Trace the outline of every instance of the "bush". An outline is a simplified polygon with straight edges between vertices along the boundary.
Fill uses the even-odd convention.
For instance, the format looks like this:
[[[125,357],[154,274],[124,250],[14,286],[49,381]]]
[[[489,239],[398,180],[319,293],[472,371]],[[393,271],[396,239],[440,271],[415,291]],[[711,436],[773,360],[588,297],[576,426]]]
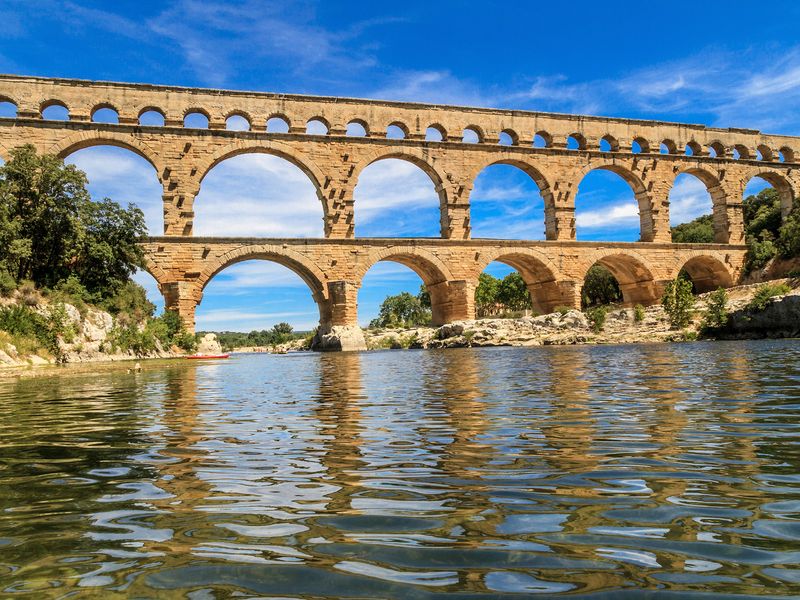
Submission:
[[[29,307],[36,306],[41,302],[41,295],[32,281],[23,281],[18,289],[20,298],[24,305]]]
[[[634,321],[638,323],[642,322],[645,317],[645,309],[641,304],[637,304],[634,308]]]
[[[777,255],[777,249],[769,233],[766,232],[757,239],[753,238],[748,238],[747,243],[748,248],[745,260],[744,268],[747,273],[764,267],[771,260]]]
[[[603,330],[607,314],[607,306],[598,306],[588,310],[586,314],[592,326],[592,328],[595,333],[599,333]]]
[[[692,283],[679,277],[667,284],[662,299],[662,305],[668,317],[672,328],[679,329],[688,325],[691,319],[694,302],[694,297],[692,293]]]
[[[16,289],[17,283],[13,276],[5,269],[0,269],[0,295],[4,297],[10,296],[12,292]]]
[[[50,295],[51,301],[58,301],[70,304],[76,307],[81,315],[84,317],[88,309],[88,305],[92,300],[91,295],[76,277],[71,275],[71,276],[57,284],[53,289]]]
[[[69,324],[63,304],[58,304],[50,307],[49,315],[43,315],[35,311],[26,305],[13,305],[0,309],[0,330],[27,341],[22,343],[35,350],[44,350],[49,353],[59,362],[64,360],[59,341],[60,337],[66,340],[74,339],[74,331]]]
[[[727,308],[728,296],[724,288],[720,288],[708,296],[707,307],[701,325],[702,331],[709,331],[721,328],[725,326],[729,320],[729,316]]]
[[[787,285],[782,283],[780,284],[764,284],[758,287],[751,301],[745,307],[746,311],[761,312],[770,304],[772,298],[788,293],[792,289]]]
[[[573,310],[572,307],[567,306],[563,305],[561,305],[554,308],[554,312],[560,313],[561,315],[565,315],[571,310]]]
[[[795,207],[786,218],[780,229],[777,243],[778,251],[783,258],[792,258],[800,255],[800,207]]]

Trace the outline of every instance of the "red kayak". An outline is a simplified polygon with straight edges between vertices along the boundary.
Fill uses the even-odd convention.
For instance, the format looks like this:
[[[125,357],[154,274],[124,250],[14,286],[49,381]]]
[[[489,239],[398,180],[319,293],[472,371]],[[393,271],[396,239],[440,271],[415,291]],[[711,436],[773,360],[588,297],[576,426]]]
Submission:
[[[209,355],[197,355],[199,354],[185,356],[185,358],[190,359],[198,360],[207,359],[225,359],[229,358],[230,354],[226,353],[227,354]]]

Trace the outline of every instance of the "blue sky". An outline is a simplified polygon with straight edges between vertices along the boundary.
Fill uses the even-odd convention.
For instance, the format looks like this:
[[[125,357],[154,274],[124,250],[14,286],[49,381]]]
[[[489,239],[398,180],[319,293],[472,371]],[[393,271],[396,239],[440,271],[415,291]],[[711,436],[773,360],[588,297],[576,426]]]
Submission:
[[[573,2],[568,4],[521,2],[296,2],[185,0],[170,2],[103,2],[44,0],[4,0],[0,7],[0,71],[8,73],[420,101],[659,119],[760,129],[766,132],[800,134],[800,3],[790,1],[705,3]],[[274,157],[249,155],[223,162],[207,176],[196,202],[196,233],[214,235],[285,235],[313,237],[322,235],[322,212],[309,181],[298,169]],[[249,330],[286,320],[302,330],[315,326],[318,314],[305,284],[290,271],[269,262],[246,262],[224,271],[209,284],[197,315],[199,328]],[[364,171],[356,191],[356,235],[438,236],[438,200],[430,180],[413,165],[396,161],[380,161]],[[534,183],[514,167],[494,166],[481,173],[471,198],[474,237],[543,238],[543,202]],[[120,149],[92,148],[69,157],[88,173],[92,194],[138,204],[145,212],[151,231],[161,232],[160,186],[151,167],[141,159]],[[634,240],[638,237],[638,213],[630,188],[613,174],[593,171],[581,184],[575,205],[579,239]],[[369,322],[385,294],[417,290],[420,280],[403,266],[381,262],[367,274],[359,296],[359,321]],[[710,200],[700,182],[684,175],[671,194],[673,225],[710,211]],[[140,277],[155,300],[158,294],[147,275]],[[248,218],[230,219],[231,202]],[[509,269],[491,266],[498,275]]]

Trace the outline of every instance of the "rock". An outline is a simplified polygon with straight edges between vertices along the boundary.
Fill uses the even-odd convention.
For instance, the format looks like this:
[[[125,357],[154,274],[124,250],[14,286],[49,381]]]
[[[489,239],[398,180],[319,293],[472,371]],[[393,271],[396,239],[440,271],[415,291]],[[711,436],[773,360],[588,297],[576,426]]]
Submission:
[[[82,330],[83,336],[87,342],[101,342],[107,339],[108,335],[113,328],[113,319],[110,314],[102,311],[89,310],[83,323]]]
[[[222,349],[215,334],[212,333],[208,333],[199,340],[197,347],[197,353],[202,354],[217,355],[222,353]]]
[[[437,337],[442,340],[454,337],[461,336],[464,332],[465,328],[463,324],[458,322],[453,323],[444,325],[440,327],[437,331]]]
[[[318,330],[312,342],[312,349],[326,351],[359,351],[366,350],[367,348],[363,332],[359,326],[332,326],[329,331],[325,332]]]

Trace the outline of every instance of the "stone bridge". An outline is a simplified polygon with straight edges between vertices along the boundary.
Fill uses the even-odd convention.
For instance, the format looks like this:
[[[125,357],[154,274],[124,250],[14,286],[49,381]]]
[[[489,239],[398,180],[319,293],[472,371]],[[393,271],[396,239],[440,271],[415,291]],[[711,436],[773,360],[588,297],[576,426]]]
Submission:
[[[474,317],[473,293],[479,273],[494,259],[520,270],[540,311],[579,303],[581,285],[588,267],[600,261],[619,279],[626,304],[656,302],[664,283],[685,267],[700,290],[733,283],[739,278],[745,253],[742,211],[744,188],[753,177],[762,177],[779,191],[783,215],[789,214],[800,186],[800,139],[745,129],[722,129],[693,124],[394,102],[0,75],[0,102],[12,103],[17,115],[0,119],[0,157],[7,159],[12,148],[30,142],[40,151],[66,156],[79,149],[100,145],[120,146],[137,153],[152,164],[163,187],[164,235],[146,242],[150,273],[156,278],[168,306],[178,310],[190,328],[205,285],[218,272],[235,262],[255,258],[278,262],[297,272],[308,284],[319,307],[322,331],[356,325],[356,292],[367,269],[380,260],[398,261],[417,272],[431,291],[435,323]],[[206,174],[221,161],[246,152],[277,155],[297,165],[313,182],[323,210],[325,239],[239,239],[193,237],[194,199]],[[433,181],[440,199],[440,239],[354,238],[354,188],[363,169],[385,157],[406,160],[420,167]],[[492,164],[511,164],[526,172],[538,186],[545,203],[545,241],[476,240],[470,237],[470,195],[477,174]],[[575,242],[574,202],[579,183],[588,172],[598,169],[612,171],[629,183],[639,205],[640,241],[635,243]],[[670,243],[669,193],[678,174],[692,173],[706,185],[712,200],[715,244],[679,245]],[[45,113],[53,105],[68,110],[68,120],[46,120]],[[246,125],[245,132],[227,128],[233,118]],[[113,122],[95,122],[100,111],[113,116]],[[203,127],[186,124],[190,116],[204,120]]]

